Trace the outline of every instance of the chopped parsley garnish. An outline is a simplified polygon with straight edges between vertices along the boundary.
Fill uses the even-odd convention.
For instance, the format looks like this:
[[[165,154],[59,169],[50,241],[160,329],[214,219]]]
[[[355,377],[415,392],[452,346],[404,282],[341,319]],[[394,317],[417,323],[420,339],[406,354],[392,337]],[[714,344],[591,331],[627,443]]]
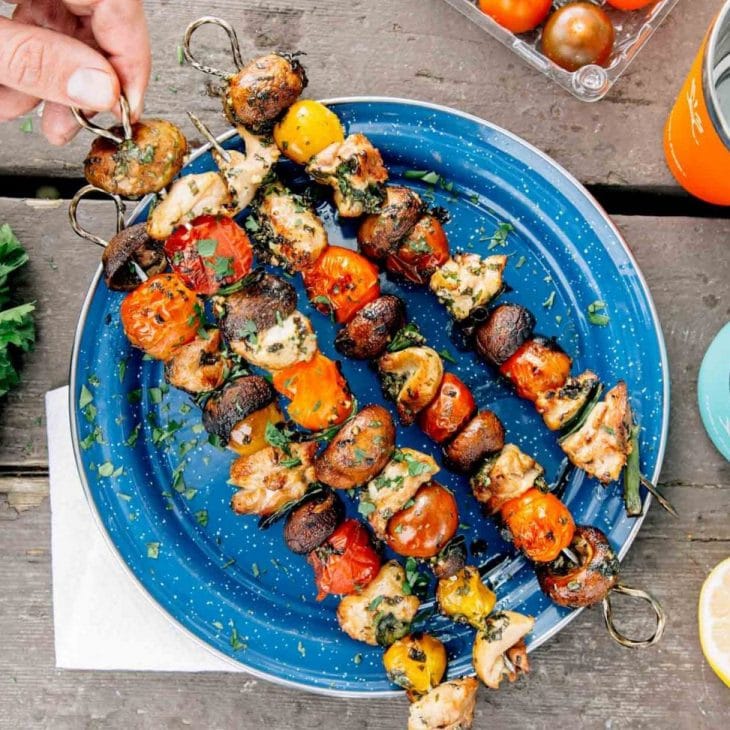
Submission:
[[[182,66],[184,64],[185,58],[183,48],[180,44],[177,47],[177,60],[178,64]]]
[[[610,318],[606,311],[606,303],[600,300],[596,300],[588,306],[587,310],[588,314],[588,319],[591,324],[598,326],[604,326],[608,325]]]
[[[547,298],[541,305],[547,309],[551,309],[553,305],[555,300],[556,294],[557,293],[553,290]]]
[[[371,514],[376,510],[375,504],[362,498],[358,506],[358,513],[365,517],[367,517]]]
[[[79,408],[82,409],[86,408],[93,400],[93,396],[89,389],[87,388],[85,384],[82,384],[79,399]]]
[[[24,119],[20,125],[20,131],[26,134],[29,134],[33,132],[33,122],[32,117],[28,117]]]
[[[275,448],[279,448],[289,457],[291,457],[290,446],[292,437],[295,434],[289,429],[285,428],[278,428],[276,425],[269,421],[266,426],[264,436],[266,443]]]
[[[258,340],[256,324],[253,320],[246,320],[238,334],[240,338],[246,340],[250,345],[255,346],[258,344]]]
[[[203,257],[209,257],[213,256],[216,250],[218,245],[218,241],[216,239],[209,238],[198,240],[196,245],[199,255]]]
[[[159,555],[160,547],[160,542],[149,542],[146,544],[147,552],[147,557],[153,559],[157,559]]]
[[[444,348],[439,351],[439,355],[445,360],[455,364],[458,362],[454,356],[450,353],[448,349]]]
[[[149,390],[150,399],[153,404],[160,404],[162,400],[162,390],[158,387],[150,387]]]
[[[499,224],[497,228],[490,238],[490,242],[487,247],[490,250],[498,246],[506,246],[509,233],[514,231],[514,226],[510,223],[504,222]]]
[[[206,527],[208,524],[208,512],[206,509],[202,509],[195,512],[194,515],[197,524],[201,525],[202,527]]]
[[[105,477],[111,477],[115,470],[115,469],[112,463],[108,461],[98,466],[98,472],[100,476]]]
[[[235,651],[245,650],[248,644],[240,639],[236,627],[232,626],[231,634],[229,642],[232,649]]]
[[[526,259],[525,256],[521,256],[518,260],[515,265],[515,268],[519,269],[520,268],[526,263]]]
[[[436,185],[441,180],[441,176],[437,172],[426,170],[406,170],[403,176],[407,179],[416,179],[430,185]]]

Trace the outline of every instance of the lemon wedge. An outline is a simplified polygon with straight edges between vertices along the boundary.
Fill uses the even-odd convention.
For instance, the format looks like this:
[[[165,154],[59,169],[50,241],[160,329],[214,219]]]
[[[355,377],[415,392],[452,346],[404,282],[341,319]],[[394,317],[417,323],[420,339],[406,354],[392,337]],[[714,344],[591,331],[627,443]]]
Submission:
[[[699,629],[701,646],[706,659],[714,671],[725,684],[730,686],[730,558],[727,558],[716,566],[710,573],[703,584],[699,600]]]

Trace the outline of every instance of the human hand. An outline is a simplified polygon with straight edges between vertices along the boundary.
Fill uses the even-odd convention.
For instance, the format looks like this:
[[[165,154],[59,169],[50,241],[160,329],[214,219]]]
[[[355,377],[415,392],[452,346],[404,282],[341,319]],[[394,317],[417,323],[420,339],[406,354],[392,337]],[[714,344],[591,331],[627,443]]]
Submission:
[[[8,0],[16,5],[12,19],[0,17],[0,121],[7,121],[27,113],[44,100],[41,131],[52,144],[61,145],[71,140],[80,128],[68,108],[73,105],[92,112],[112,110],[118,103],[120,91],[124,90],[134,121],[141,113],[150,71],[150,48],[142,0]]]

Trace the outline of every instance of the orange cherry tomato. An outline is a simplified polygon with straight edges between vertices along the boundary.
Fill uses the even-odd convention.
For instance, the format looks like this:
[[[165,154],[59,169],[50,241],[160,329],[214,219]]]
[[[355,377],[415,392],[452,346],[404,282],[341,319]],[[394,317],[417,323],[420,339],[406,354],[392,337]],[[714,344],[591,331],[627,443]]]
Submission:
[[[436,482],[430,482],[420,488],[413,499],[413,504],[397,513],[388,522],[386,540],[390,548],[400,555],[419,558],[427,558],[436,556],[457,531],[459,522],[457,503],[452,493]]]
[[[476,411],[476,404],[474,398],[469,389],[457,376],[451,373],[445,373],[435,397],[420,413],[418,419],[420,428],[434,441],[441,443],[460,431],[466,423]]]
[[[353,402],[345,379],[340,372],[338,364],[317,351],[312,359],[274,372],[273,377],[273,385],[276,390],[291,400],[287,409],[290,418],[305,429],[317,431],[342,422],[351,413]]]
[[[196,294],[188,288],[179,276],[173,273],[162,273],[151,277],[141,284],[124,298],[120,310],[120,315],[125,334],[133,345],[143,350],[152,357],[162,360],[168,360],[180,346],[193,340],[201,324],[200,318],[202,313]]]
[[[547,17],[552,5],[552,0],[479,0],[479,6],[482,11],[491,17],[502,26],[514,33],[523,33],[534,29]]]
[[[534,402],[541,393],[551,390],[562,388],[570,374],[572,359],[554,342],[540,337],[536,337],[526,342],[509,358],[500,367],[500,372],[513,383],[519,396]]]
[[[304,271],[303,275],[308,297],[314,306],[321,312],[333,315],[338,323],[347,323],[364,305],[380,297],[379,272],[377,267],[356,251],[336,246],[328,246],[312,267]]]
[[[426,215],[420,219],[405,239],[401,243],[398,249],[388,256],[386,260],[386,266],[389,271],[398,274],[415,283],[420,284],[427,283],[434,271],[449,259],[449,243],[440,221],[432,215]]]
[[[535,488],[531,488],[521,496],[509,501],[501,507],[501,516],[512,536],[515,547],[523,551],[528,558],[536,562],[550,562],[558,556],[562,549],[569,546],[573,537],[575,525],[571,514],[565,505],[553,493],[544,493]]]
[[[164,245],[165,252],[174,271],[179,274],[186,284],[202,295],[208,296],[214,294],[223,286],[229,285],[239,280],[249,272],[253,261],[253,250],[246,232],[231,219],[226,217],[209,215],[203,215],[175,229]]]
[[[633,10],[640,9],[657,1],[655,0],[606,0],[607,3],[613,7],[622,10]]]
[[[327,540],[308,554],[308,561],[314,570],[316,585],[318,589],[317,600],[321,600],[329,594],[350,594],[367,586],[378,573],[381,562],[380,557],[373,547],[368,531],[356,519],[349,519],[341,523]]]

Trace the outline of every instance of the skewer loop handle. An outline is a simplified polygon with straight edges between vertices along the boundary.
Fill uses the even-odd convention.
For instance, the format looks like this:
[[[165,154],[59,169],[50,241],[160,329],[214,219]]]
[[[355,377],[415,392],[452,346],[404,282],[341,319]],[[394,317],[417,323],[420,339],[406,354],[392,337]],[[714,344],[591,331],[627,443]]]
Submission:
[[[71,112],[80,126],[95,135],[108,139],[117,145],[121,145],[126,140],[132,139],[133,134],[129,104],[123,93],[120,97],[120,103],[122,119],[122,124],[124,132],[124,139],[109,130],[98,125],[88,119],[81,109],[77,107],[71,107]]]
[[[69,220],[72,228],[76,234],[104,248],[108,245],[108,241],[105,240],[83,228],[78,221],[77,214],[78,207],[81,200],[91,193],[100,193],[110,198],[114,201],[116,208],[116,232],[119,233],[124,227],[124,223],[125,205],[123,201],[118,195],[112,194],[97,187],[92,185],[86,185],[78,190],[70,202],[68,212]]]
[[[651,646],[660,640],[666,627],[666,615],[660,603],[650,594],[640,589],[633,588],[619,583],[612,590],[602,601],[603,614],[607,629],[611,637],[622,646],[629,648],[642,648]],[[610,596],[613,591],[621,594],[640,599],[649,603],[655,615],[656,623],[655,631],[650,637],[642,639],[635,639],[627,637],[618,630],[614,623]]]
[[[195,31],[200,27],[204,25],[215,25],[221,27],[227,34],[230,42],[232,58],[237,71],[244,66],[237,35],[233,27],[226,21],[220,18],[213,16],[203,16],[194,21],[189,24],[184,33],[182,45],[184,57],[193,67],[202,72],[210,75],[214,75],[227,80],[231,74],[220,70],[202,63],[196,59],[191,50],[190,45],[191,39]]]

